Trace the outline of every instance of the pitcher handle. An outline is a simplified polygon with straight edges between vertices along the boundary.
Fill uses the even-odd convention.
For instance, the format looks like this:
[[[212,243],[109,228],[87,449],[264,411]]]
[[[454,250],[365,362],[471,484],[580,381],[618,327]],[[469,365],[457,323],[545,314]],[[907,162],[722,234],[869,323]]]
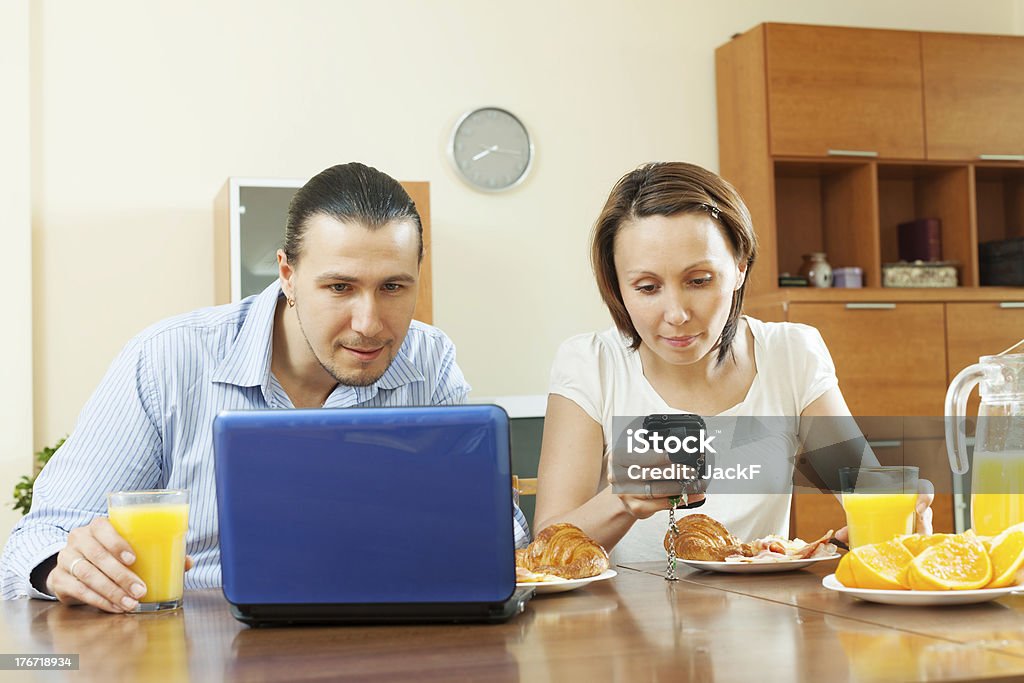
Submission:
[[[984,376],[983,365],[974,364],[962,370],[955,378],[948,389],[945,399],[946,444],[951,470],[956,474],[965,474],[969,467],[966,449],[966,405],[971,392]]]

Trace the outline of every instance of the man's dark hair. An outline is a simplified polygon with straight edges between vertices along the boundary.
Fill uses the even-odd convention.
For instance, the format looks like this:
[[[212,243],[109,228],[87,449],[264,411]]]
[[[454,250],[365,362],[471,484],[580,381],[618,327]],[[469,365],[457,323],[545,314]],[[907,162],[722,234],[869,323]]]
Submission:
[[[419,261],[423,256],[422,222],[414,202],[399,182],[379,170],[357,162],[333,166],[317,174],[296,192],[289,205],[284,250],[290,264],[296,265],[301,254],[308,218],[321,213],[342,222],[357,223],[372,231],[396,221],[410,221],[416,226],[419,242]]]

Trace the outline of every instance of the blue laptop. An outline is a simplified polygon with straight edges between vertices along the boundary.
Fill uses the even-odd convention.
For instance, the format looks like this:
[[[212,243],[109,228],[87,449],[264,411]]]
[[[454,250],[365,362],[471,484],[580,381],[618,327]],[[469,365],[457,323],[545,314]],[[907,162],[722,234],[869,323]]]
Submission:
[[[281,410],[223,412],[214,420],[214,440],[223,590],[236,618],[250,625],[300,623],[447,621],[502,621],[521,612],[532,591],[516,591],[508,416],[496,405],[442,407]]]

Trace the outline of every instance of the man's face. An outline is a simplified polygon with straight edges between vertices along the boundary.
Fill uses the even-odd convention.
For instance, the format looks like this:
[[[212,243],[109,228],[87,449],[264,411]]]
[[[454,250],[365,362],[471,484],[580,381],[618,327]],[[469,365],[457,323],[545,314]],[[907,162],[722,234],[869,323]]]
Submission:
[[[316,214],[308,219],[297,266],[289,264],[283,252],[277,253],[285,294],[295,300],[294,312],[310,350],[323,368],[341,384],[352,386],[367,386],[378,380],[388,368],[403,342],[412,318],[417,296],[419,271],[419,239],[415,224],[409,221],[396,221],[372,231],[357,223],[344,223],[326,215]]]

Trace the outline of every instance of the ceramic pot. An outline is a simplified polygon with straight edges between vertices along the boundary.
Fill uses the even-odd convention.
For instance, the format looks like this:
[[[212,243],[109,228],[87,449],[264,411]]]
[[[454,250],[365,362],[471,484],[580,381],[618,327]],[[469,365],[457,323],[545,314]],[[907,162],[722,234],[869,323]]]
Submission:
[[[826,254],[821,252],[816,252],[803,255],[803,261],[800,271],[800,275],[807,278],[809,286],[823,288],[831,287],[833,279],[833,269],[826,259]]]

